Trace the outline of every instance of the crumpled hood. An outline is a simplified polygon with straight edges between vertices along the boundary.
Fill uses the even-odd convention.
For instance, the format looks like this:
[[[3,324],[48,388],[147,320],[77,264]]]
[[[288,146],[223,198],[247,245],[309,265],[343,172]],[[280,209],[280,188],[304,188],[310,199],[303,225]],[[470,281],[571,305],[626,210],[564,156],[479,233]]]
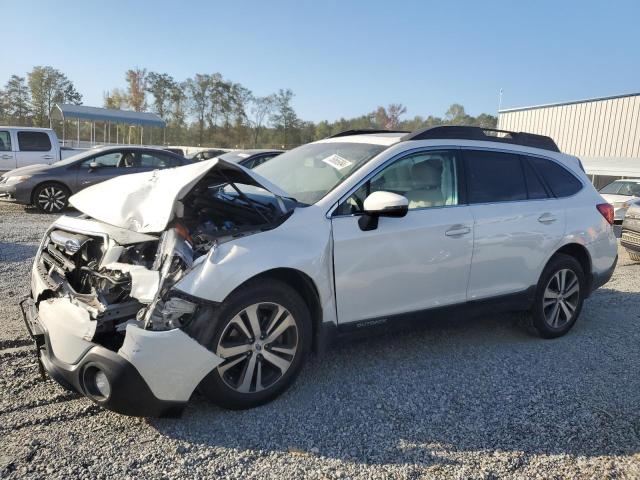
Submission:
[[[119,176],[85,189],[69,198],[70,204],[78,210],[97,220],[119,227],[143,233],[162,232],[176,213],[176,202],[184,198],[200,179],[213,169],[217,170],[230,181],[264,188],[279,197],[288,197],[287,193],[256,173],[241,166],[217,158],[180,167]]]

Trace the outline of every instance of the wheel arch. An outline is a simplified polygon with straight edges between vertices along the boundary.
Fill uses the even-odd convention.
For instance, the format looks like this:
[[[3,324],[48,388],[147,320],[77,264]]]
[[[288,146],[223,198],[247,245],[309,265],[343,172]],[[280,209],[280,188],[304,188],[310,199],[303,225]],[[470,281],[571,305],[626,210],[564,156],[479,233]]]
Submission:
[[[277,280],[287,285],[296,291],[302,298],[308,306],[312,322],[312,348],[315,353],[324,349],[323,331],[323,315],[319,292],[315,283],[309,275],[297,269],[285,267],[280,267],[264,271],[248,279],[236,288],[235,290],[241,289],[246,283],[257,281],[262,281],[272,279]]]
[[[558,248],[545,264],[545,269],[550,260],[558,254],[564,254],[574,258],[581,264],[587,285],[587,292],[591,293],[591,288],[593,281],[592,266],[592,262],[590,254],[586,247],[582,244],[573,242],[574,243],[568,243]]]
[[[72,195],[72,191],[70,187],[62,181],[56,180],[43,180],[39,182],[32,188],[30,196],[30,201],[31,205],[35,205],[35,196],[37,189],[46,184],[55,184],[60,186],[67,190],[70,196]]]

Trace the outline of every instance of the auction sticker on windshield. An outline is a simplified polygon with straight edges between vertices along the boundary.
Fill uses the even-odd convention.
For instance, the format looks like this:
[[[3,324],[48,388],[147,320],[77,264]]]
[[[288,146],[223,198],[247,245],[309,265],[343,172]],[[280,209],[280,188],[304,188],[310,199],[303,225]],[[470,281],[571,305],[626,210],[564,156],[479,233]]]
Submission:
[[[345,158],[337,154],[333,154],[321,160],[336,169],[340,170],[348,167],[352,165],[352,162]]]

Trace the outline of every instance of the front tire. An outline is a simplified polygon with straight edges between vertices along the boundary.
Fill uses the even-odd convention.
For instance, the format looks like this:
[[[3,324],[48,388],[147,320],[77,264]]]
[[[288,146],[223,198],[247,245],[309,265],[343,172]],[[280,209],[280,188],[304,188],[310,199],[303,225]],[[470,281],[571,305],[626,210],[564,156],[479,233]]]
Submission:
[[[573,257],[563,254],[556,254],[549,262],[545,268],[539,280],[533,306],[531,313],[533,324],[540,336],[547,339],[560,337],[568,332],[574,325],[581,311],[586,292],[586,285],[584,272],[579,262]]]
[[[49,182],[39,185],[35,190],[33,196],[33,203],[41,213],[59,213],[67,209],[70,192],[68,188],[58,183]]]
[[[247,409],[267,403],[285,391],[293,382],[299,373],[311,348],[312,339],[311,320],[308,308],[298,293],[287,285],[276,280],[254,282],[242,287],[223,302],[213,318],[205,318],[201,320],[216,322],[199,341],[217,355],[225,360],[200,383],[200,391],[211,401],[221,407],[231,409]]]

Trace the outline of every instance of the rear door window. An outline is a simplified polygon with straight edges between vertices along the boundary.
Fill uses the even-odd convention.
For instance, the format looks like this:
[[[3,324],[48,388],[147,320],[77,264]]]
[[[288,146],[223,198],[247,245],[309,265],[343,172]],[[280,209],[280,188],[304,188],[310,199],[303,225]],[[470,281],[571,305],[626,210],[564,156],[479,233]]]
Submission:
[[[528,157],[536,169],[541,175],[553,193],[557,197],[566,197],[576,194],[582,187],[582,183],[571,173],[566,169],[554,161],[538,157]]]
[[[528,199],[527,188],[519,156],[514,154],[499,152],[479,150],[465,150],[464,154],[466,161],[467,182],[469,199],[470,204],[505,202],[524,200]]]
[[[34,131],[17,131],[19,150],[23,152],[34,151],[38,152],[43,151],[50,151],[52,147],[49,137],[46,133]]]

